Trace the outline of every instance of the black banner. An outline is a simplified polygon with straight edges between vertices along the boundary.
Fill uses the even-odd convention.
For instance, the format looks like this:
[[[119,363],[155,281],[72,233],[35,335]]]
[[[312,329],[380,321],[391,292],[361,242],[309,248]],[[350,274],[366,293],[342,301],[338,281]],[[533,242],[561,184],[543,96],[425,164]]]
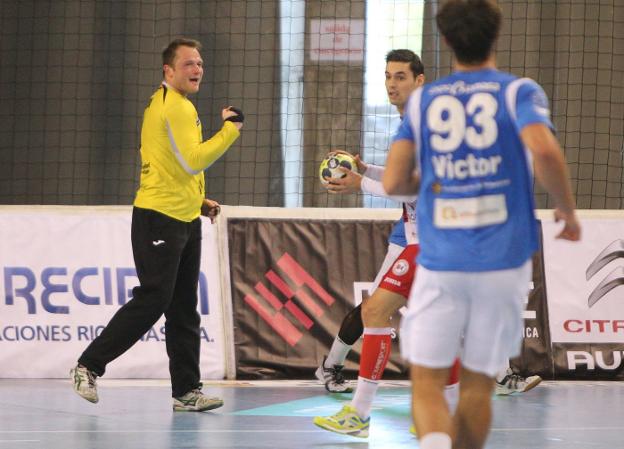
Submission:
[[[554,375],[549,322],[546,285],[544,265],[543,247],[541,243],[541,221],[539,227],[540,244],[538,250],[533,257],[533,274],[532,278],[533,286],[529,294],[528,302],[525,313],[522,350],[520,356],[510,361],[510,365],[516,373],[528,376],[537,374],[546,379],[552,379]]]
[[[316,368],[329,349],[344,317],[356,305],[354,295],[367,297],[365,285],[370,286],[385,256],[392,221],[229,218],[228,223],[229,249],[237,378],[246,379],[312,378]],[[521,355],[510,362],[514,371],[525,376],[538,374],[545,379],[624,379],[624,354],[617,344],[551,344],[543,252],[541,244],[533,259],[533,287],[530,292],[524,320],[524,336]],[[400,358],[398,340],[395,335],[392,354],[384,375],[388,379],[406,378],[406,369]],[[356,378],[359,365],[361,343],[357,342],[344,365],[348,378]],[[398,312],[392,319],[395,329],[399,327],[400,316]]]
[[[393,223],[389,221],[280,219],[230,218],[228,222],[229,249],[237,378],[244,379],[312,378],[315,370],[337,334],[343,317],[354,307],[354,282],[372,282],[387,250],[387,237]],[[347,376],[355,377],[359,360],[359,343],[346,363]],[[393,358],[387,369],[389,378],[402,372],[397,346]]]

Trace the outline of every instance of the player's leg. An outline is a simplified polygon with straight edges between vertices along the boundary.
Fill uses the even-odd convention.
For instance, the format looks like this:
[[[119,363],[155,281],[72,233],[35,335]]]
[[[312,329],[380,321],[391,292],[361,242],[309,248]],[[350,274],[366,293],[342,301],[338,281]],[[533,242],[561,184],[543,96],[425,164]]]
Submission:
[[[125,352],[139,340],[168,308],[172,298],[180,255],[186,242],[184,235],[184,224],[151,210],[133,208],[131,237],[135,264],[140,285],[133,289],[133,298],[118,310],[98,337],[87,347],[78,360],[78,365],[70,371],[75,391],[90,402],[97,402],[97,394],[94,377],[103,375],[107,364]],[[153,241],[163,240],[162,244],[154,245]]]
[[[361,303],[347,314],[343,320],[338,334],[335,338],[328,354],[323,359],[315,374],[317,378],[323,383],[329,392],[351,392],[352,389],[342,375],[342,371],[346,358],[352,347],[362,335],[363,331],[363,324],[361,314]],[[379,285],[383,277],[403,250],[402,246],[390,243],[386,255],[379,271],[374,281],[372,291],[374,292]]]
[[[424,449],[450,449],[452,438],[452,418],[444,394],[444,390],[450,374],[450,368],[428,368],[423,366],[411,365],[410,370],[410,375],[412,395],[412,413],[415,427],[420,438],[420,447]]]
[[[391,328],[365,328],[357,386],[352,402],[344,406],[337,414],[326,417],[314,417],[314,423],[321,428],[335,432],[363,438],[368,436],[370,411],[378,386],[379,381],[387,364],[391,346]],[[377,308],[392,314],[405,304],[405,298],[397,293],[390,292],[380,287],[373,294],[364,304],[363,309],[371,302],[383,302],[387,306]]]
[[[456,358],[449,371],[445,387],[444,385],[443,395],[449,412],[451,416],[455,414],[459,400],[460,385],[459,381],[460,377],[461,365],[459,358]],[[410,428],[410,432],[415,435],[418,436],[415,426],[413,424]],[[412,374],[410,370],[410,376]]]
[[[193,389],[198,388],[200,384],[199,355],[200,349],[200,338],[199,331],[200,319],[197,309],[197,292],[201,251],[201,223],[199,219],[188,225],[192,227],[192,235],[189,239],[181,255],[177,278],[172,302],[165,313],[166,346],[169,362],[173,397],[178,397]]]
[[[510,357],[516,356],[519,352],[522,340],[522,321],[523,303],[531,273],[531,261],[527,262],[519,268],[479,273],[469,273],[470,285],[468,321],[465,328],[462,361],[463,368],[460,400],[455,418],[457,433],[457,448],[476,449],[482,448],[489,430],[491,392],[494,386],[495,378],[501,367],[505,365]]]
[[[352,404],[360,417],[364,419],[368,418],[379,384],[391,353],[393,328],[391,322],[391,317],[406,304],[417,268],[415,260],[419,250],[418,245],[409,245],[400,254],[382,279],[379,287],[363,306],[362,314],[364,325],[364,332],[358,381]]]
[[[201,390],[199,361],[200,353],[200,317],[197,311],[197,298],[201,253],[201,221],[198,219],[188,224],[189,238],[180,258],[177,280],[172,301],[165,314],[166,347],[169,358],[169,369],[171,377],[173,404],[174,411],[199,411],[215,409],[223,405],[223,399],[205,396]]]
[[[456,291],[462,291],[454,283],[454,279],[439,279],[440,272],[435,272],[419,267],[414,286],[410,294],[408,309],[401,322],[401,354],[411,365],[413,421],[422,449],[451,449],[452,426],[451,411],[445,399],[444,391],[450,377],[458,376],[450,376],[451,368],[457,369],[456,357],[460,349],[462,330],[467,317],[467,307],[461,302],[461,296],[456,297]]]
[[[357,385],[352,404],[360,417],[364,419],[368,418],[378,387],[391,353],[393,330],[390,319],[406,302],[405,294],[390,291],[380,286],[364,305],[363,312],[364,329],[359,371]]]
[[[419,250],[418,245],[409,245],[403,251],[383,278],[377,291],[363,306],[364,335],[357,388],[352,403],[361,416],[367,418],[379,383],[390,356],[392,326],[391,317],[405,305],[411,289],[417,270],[417,266],[414,262]],[[458,400],[459,388],[459,361],[456,359],[445,380],[444,396],[451,412],[454,412]]]
[[[338,334],[334,340],[327,356],[324,356],[322,363],[317,369],[315,373],[316,378],[324,384],[327,391],[333,393],[349,393],[353,390],[342,374],[346,358],[352,347],[361,336],[363,331],[363,324],[361,314],[361,304],[349,312],[343,320]]]
[[[415,260],[418,250],[417,244],[405,248],[395,262],[382,279],[380,285],[363,305],[362,316],[364,323],[364,334],[357,388],[352,402],[335,415],[327,417],[316,417],[313,423],[327,430],[359,437],[368,437],[369,417],[373,400],[390,355],[392,329],[390,325],[390,317],[404,306],[414,277],[415,267]]]
[[[463,449],[482,448],[485,444],[491,421],[491,396],[494,385],[494,378],[481,373],[474,372],[466,368],[462,368],[461,373],[461,385],[460,398],[453,424],[454,428],[455,440],[454,449]]]

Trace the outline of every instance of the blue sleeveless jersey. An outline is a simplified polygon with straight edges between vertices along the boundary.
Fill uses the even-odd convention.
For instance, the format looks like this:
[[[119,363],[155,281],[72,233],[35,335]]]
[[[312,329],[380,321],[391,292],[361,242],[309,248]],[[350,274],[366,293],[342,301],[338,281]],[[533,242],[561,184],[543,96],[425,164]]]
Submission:
[[[470,72],[458,72],[418,89],[411,96],[406,109],[406,117],[393,140],[407,139],[415,143],[416,162],[421,172],[421,184],[417,212],[421,249],[417,262],[428,269],[450,271],[489,271],[518,267],[531,257],[538,246],[536,221],[534,213],[532,166],[530,153],[521,142],[519,133],[527,125],[540,123],[552,128],[547,98],[539,85],[530,79],[518,77],[492,69]]]
[[[388,239],[388,243],[396,244],[403,247],[407,246],[407,242],[405,234],[404,222],[403,219],[399,219],[393,226],[391,233]]]

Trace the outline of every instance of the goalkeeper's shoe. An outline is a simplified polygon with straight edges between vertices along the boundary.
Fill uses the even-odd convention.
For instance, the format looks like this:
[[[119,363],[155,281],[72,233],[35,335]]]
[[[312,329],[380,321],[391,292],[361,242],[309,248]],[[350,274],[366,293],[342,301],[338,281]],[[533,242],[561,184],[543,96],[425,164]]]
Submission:
[[[347,403],[339,412],[334,415],[326,417],[316,416],[313,421],[315,425],[329,431],[360,438],[365,438],[369,437],[370,417],[362,419],[357,413],[354,407]]]
[[[83,398],[93,403],[97,403],[99,399],[98,397],[96,381],[96,374],[78,363],[75,368],[70,369],[70,378],[75,392]]]
[[[351,393],[353,390],[349,383],[344,377],[342,370],[343,370],[343,365],[334,365],[329,368],[325,367],[327,356],[325,356],[322,363],[317,369],[315,373],[316,378],[324,384],[327,391],[331,393]]]
[[[515,373],[509,368],[504,378],[500,381],[496,380],[495,391],[495,395],[508,395],[514,393],[519,393],[526,392],[537,386],[542,381],[541,377],[537,375],[531,376],[525,378]]]
[[[199,388],[197,388],[188,392],[182,396],[173,398],[173,411],[196,411],[200,412],[215,409],[221,407],[224,403],[222,399],[214,397],[209,397],[203,394]]]

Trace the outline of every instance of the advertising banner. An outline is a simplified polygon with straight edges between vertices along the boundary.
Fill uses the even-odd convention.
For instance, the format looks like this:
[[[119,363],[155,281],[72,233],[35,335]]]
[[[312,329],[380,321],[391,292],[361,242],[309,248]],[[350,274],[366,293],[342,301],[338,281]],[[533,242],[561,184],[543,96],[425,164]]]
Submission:
[[[583,238],[579,244],[553,238],[562,226],[551,221],[544,221],[544,256],[549,317],[554,355],[554,369],[556,378],[593,379],[624,379],[623,355],[624,341],[624,226],[622,220],[592,218],[582,220]]]
[[[201,316],[201,377],[211,379],[236,376],[243,379],[282,378],[311,378],[323,355],[327,353],[345,315],[371,293],[373,280],[385,255],[394,212],[383,215],[376,211],[363,218],[360,211],[300,210],[269,210],[259,219],[255,208],[232,208],[231,212],[245,215],[222,218],[218,227],[204,220],[198,309]],[[130,241],[131,207],[0,206],[0,378],[64,378],[86,346],[98,335],[116,311],[130,299],[137,281]],[[534,275],[527,300],[522,354],[510,363],[521,375],[538,374],[547,379],[624,379],[624,224],[621,216],[614,213],[605,217],[582,217],[583,239],[579,244],[555,239],[561,224],[542,219],[543,246],[533,259]],[[164,319],[159,320],[136,345],[108,366],[107,378],[169,378],[165,344]],[[405,378],[405,368],[401,360],[395,333],[392,354],[385,378]],[[345,370],[350,379],[357,375],[360,345],[358,341],[347,359]],[[398,329],[399,313],[391,321]]]
[[[21,208],[3,207],[0,211],[0,343],[0,378],[64,378],[88,344],[98,335],[116,311],[131,298],[132,288],[138,284],[132,254],[130,239],[131,207],[29,207]],[[218,256],[215,228],[209,221],[203,221],[202,271],[200,277],[198,310],[201,316],[201,372],[203,378],[218,379],[224,376],[224,350],[221,306],[219,296]],[[137,344],[107,367],[106,378],[169,378],[168,361],[165,347],[164,318],[160,319]]]
[[[546,292],[546,285],[543,249],[542,244],[534,255],[533,260],[533,275],[529,290],[526,308],[524,312],[523,342],[520,356],[511,360],[510,364],[514,371],[525,376],[538,374],[545,379],[553,379],[553,368],[551,343]],[[539,227],[541,239],[541,222]]]
[[[310,378],[337,334],[343,317],[365,296],[386,253],[388,235],[393,222],[362,220],[284,220],[233,218],[228,220],[230,272],[234,319],[234,334],[237,377],[244,379],[283,378]],[[353,378],[357,371],[359,345],[355,346],[346,364],[347,376]],[[401,372],[398,349],[395,344],[394,357],[386,370],[389,377]]]

